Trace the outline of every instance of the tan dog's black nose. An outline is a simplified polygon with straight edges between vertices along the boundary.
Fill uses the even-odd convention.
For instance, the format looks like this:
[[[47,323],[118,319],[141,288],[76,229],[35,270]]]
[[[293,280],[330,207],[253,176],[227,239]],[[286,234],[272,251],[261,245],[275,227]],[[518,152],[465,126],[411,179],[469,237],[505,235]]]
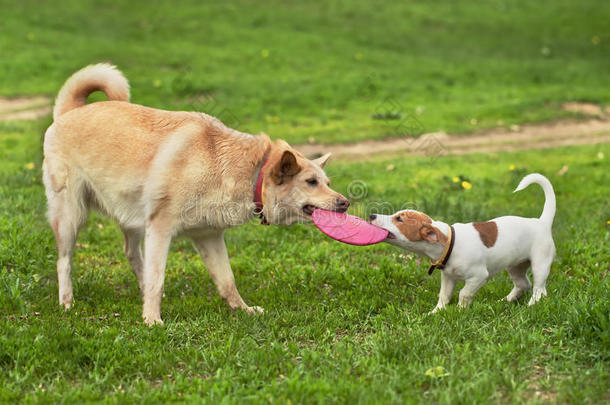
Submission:
[[[371,221],[375,220],[377,216],[375,215],[377,214],[370,214],[369,216],[369,220]]]
[[[336,201],[336,211],[339,212],[346,212],[350,204],[349,200],[342,198],[337,198]]]

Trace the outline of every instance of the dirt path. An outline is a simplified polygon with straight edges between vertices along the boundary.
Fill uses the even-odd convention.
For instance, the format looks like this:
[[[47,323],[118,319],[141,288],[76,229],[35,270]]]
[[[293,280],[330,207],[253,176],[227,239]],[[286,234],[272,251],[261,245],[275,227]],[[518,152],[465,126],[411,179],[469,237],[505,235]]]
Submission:
[[[417,138],[401,138],[361,142],[349,144],[310,144],[296,145],[298,149],[307,156],[311,156],[328,152],[332,152],[335,157],[347,159],[357,159],[379,154],[406,154],[436,156],[449,155],[459,155],[477,152],[485,153],[523,149],[539,149],[569,145],[592,144],[610,142],[610,108],[602,109],[598,105],[583,103],[565,103],[564,109],[590,116],[590,119],[583,121],[563,121],[534,125],[514,126],[510,129],[495,129],[478,134],[464,135],[448,135],[442,132],[425,134]],[[31,120],[50,114],[52,99],[45,96],[0,98],[0,122],[14,120]]]
[[[477,152],[484,153],[525,149],[540,149],[570,145],[593,144],[610,142],[610,119],[606,116],[599,116],[599,118],[582,121],[560,121],[551,123],[514,127],[510,130],[506,129],[499,129],[471,135],[448,135],[444,133],[433,133],[425,134],[416,139],[410,138],[402,138],[374,141],[366,141],[349,144],[311,144],[297,145],[297,149],[307,156],[311,156],[323,153],[332,152],[334,157],[349,159],[357,159],[379,154],[405,154],[435,156],[450,155],[460,155]]]
[[[51,113],[51,98],[44,96],[36,96],[34,97],[5,98],[0,97],[0,122],[12,120],[33,120]]]

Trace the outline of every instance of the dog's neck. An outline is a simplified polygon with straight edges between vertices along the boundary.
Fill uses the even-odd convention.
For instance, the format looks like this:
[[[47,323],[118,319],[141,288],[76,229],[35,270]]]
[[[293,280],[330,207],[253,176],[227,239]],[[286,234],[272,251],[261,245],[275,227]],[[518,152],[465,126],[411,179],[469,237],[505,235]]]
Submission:
[[[441,221],[432,221],[432,226],[438,228],[441,233],[446,236],[445,243],[441,243],[440,241],[436,243],[431,243],[424,241],[418,245],[419,250],[417,253],[424,255],[428,257],[434,261],[438,260],[443,254],[445,250],[446,246],[449,242],[450,225],[447,224]]]
[[[252,135],[238,132],[216,123],[215,136],[209,140],[213,148],[219,154],[215,158],[215,163],[219,170],[228,173],[223,176],[222,181],[230,185],[231,205],[229,210],[222,202],[227,196],[221,193],[222,186],[215,190],[202,190],[201,194],[206,196],[212,201],[217,198],[219,202],[206,209],[201,219],[208,224],[220,228],[227,228],[247,222],[255,216],[255,205],[253,197],[253,187],[259,174],[259,169],[270,152],[272,145],[268,135]]]
[[[253,201],[255,205],[255,214],[259,215],[261,219],[261,224],[265,225],[269,225],[269,224],[265,217],[263,212],[264,204],[264,175],[263,171],[267,162],[268,158],[268,151],[263,157],[261,162],[260,162],[256,171],[254,185],[253,189],[254,193]]]

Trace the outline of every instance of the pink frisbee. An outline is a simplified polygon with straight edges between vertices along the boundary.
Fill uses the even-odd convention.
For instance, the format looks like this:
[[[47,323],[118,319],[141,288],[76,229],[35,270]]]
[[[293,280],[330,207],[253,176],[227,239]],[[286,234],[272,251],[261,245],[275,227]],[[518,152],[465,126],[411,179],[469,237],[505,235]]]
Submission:
[[[334,212],[320,209],[315,209],[312,215],[314,225],[326,235],[334,239],[344,243],[361,246],[375,244],[385,240],[389,232],[384,229],[371,224],[358,217],[343,213]]]

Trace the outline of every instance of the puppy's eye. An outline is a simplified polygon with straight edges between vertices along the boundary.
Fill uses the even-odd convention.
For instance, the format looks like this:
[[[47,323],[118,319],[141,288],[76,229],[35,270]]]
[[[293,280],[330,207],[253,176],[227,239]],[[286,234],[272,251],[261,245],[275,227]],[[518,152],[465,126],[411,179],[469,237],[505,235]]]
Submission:
[[[306,181],[309,185],[314,186],[318,185],[318,180],[314,178],[309,178],[311,179],[307,179]]]
[[[402,217],[400,216],[396,216],[395,219],[397,222],[403,222],[402,219]]]

